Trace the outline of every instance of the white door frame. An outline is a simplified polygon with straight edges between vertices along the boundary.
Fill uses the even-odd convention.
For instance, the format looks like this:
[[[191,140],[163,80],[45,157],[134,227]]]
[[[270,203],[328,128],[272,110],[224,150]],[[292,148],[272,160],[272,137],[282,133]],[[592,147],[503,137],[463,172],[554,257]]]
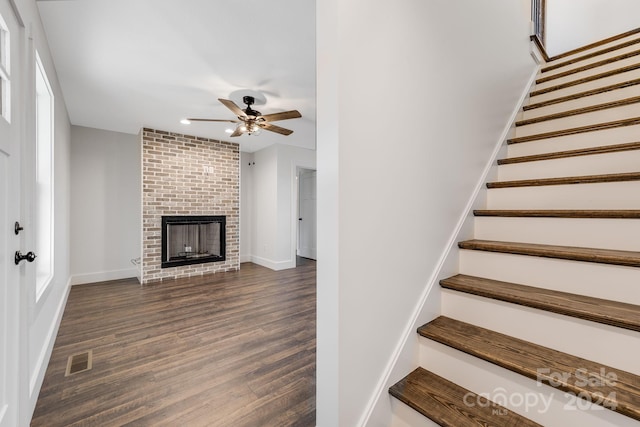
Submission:
[[[290,261],[292,269],[296,267],[297,253],[298,213],[299,196],[298,191],[298,171],[301,169],[317,170],[315,162],[307,162],[300,160],[293,160],[291,164],[291,212],[290,216],[291,220],[290,224],[291,228],[290,237],[291,235],[290,248]]]

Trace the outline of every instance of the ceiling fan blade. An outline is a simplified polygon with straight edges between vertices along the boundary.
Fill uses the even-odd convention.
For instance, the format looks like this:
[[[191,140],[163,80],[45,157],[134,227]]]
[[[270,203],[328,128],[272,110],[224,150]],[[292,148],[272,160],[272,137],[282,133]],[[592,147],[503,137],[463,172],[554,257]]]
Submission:
[[[295,110],[291,110],[291,111],[269,114],[261,116],[261,118],[268,122],[270,122],[289,119],[298,118],[302,117],[299,111]]]
[[[187,118],[187,120],[192,121],[199,121],[218,122],[222,122],[239,123],[239,121],[237,120],[233,120],[217,119],[213,119],[195,118]]]
[[[233,101],[225,99],[219,98],[218,99],[219,101],[229,109],[237,116],[240,118],[241,117],[247,117],[246,113],[236,105]]]
[[[274,125],[270,123],[266,123],[262,122],[263,123],[258,123],[259,126],[264,129],[284,135],[289,135],[293,133],[293,131],[279,126]]]
[[[230,137],[235,137],[240,136],[244,133],[240,130],[240,127],[238,127],[238,129],[237,127],[231,135],[230,133]]]

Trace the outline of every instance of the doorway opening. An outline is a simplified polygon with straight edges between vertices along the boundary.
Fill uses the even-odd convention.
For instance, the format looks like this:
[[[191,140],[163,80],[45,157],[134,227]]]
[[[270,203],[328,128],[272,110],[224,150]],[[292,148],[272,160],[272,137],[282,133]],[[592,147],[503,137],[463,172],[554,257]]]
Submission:
[[[297,264],[306,259],[317,260],[317,212],[316,179],[317,174],[316,169],[298,168],[296,177],[297,179],[297,196],[298,201],[297,206],[297,230],[296,253]]]

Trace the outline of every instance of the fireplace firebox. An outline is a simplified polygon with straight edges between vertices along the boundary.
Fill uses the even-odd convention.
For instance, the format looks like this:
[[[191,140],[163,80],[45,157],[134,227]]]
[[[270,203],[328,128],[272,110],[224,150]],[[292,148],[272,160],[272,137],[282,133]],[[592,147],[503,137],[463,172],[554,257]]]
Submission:
[[[226,216],[162,216],[162,256],[161,267],[164,268],[211,262],[225,261],[226,257],[225,249],[226,223]]]

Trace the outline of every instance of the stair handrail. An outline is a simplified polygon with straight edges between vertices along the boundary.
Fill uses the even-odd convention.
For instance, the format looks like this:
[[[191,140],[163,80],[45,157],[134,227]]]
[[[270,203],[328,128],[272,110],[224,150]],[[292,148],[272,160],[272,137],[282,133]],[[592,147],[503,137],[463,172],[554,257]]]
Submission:
[[[534,34],[530,36],[530,40],[534,43],[545,61],[546,62],[550,62],[553,58],[549,57],[544,46],[542,42],[538,36]]]

